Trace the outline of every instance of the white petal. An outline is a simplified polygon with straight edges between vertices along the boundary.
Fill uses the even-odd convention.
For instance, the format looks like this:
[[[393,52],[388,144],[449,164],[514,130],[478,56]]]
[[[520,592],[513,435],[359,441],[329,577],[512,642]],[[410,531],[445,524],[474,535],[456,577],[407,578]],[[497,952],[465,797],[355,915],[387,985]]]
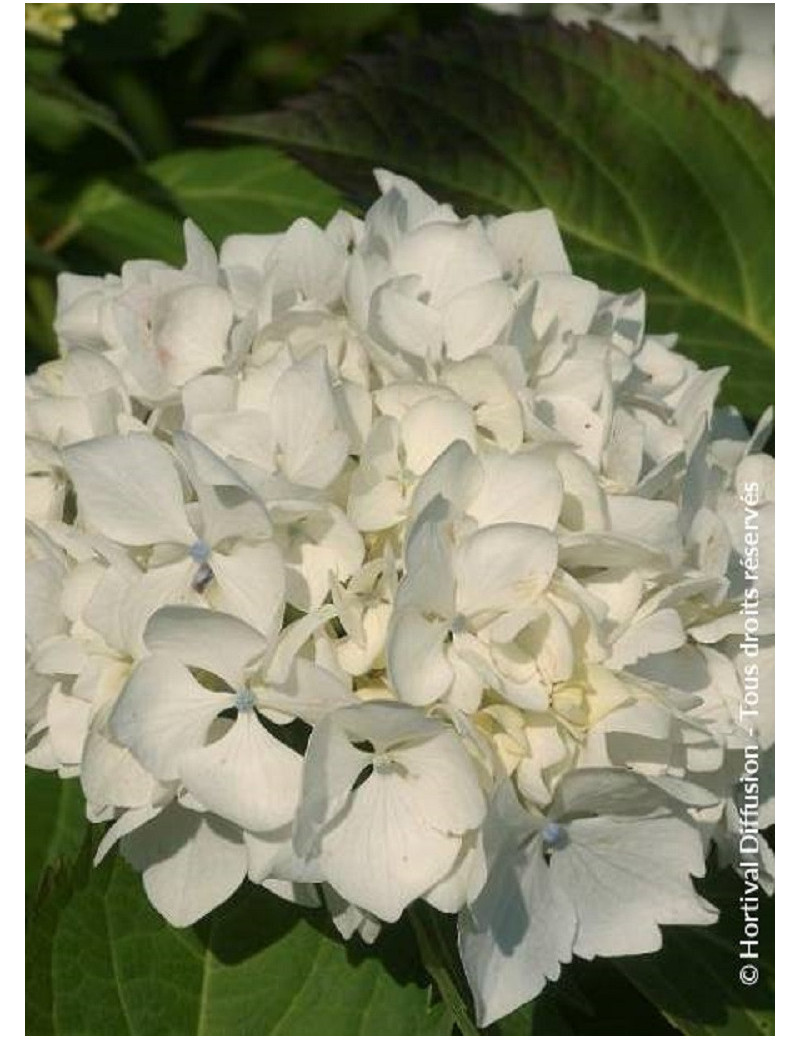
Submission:
[[[331,920],[342,937],[347,942],[357,931],[364,942],[371,944],[380,932],[381,925],[375,918],[342,898],[331,887],[326,885],[324,889],[325,905],[331,916]]]
[[[347,509],[348,516],[359,530],[365,532],[381,531],[393,527],[404,519],[406,508],[406,500],[398,481],[381,477],[376,471],[362,465],[354,474],[351,481]]]
[[[122,813],[104,834],[97,848],[93,861],[94,866],[99,865],[117,841],[156,817],[163,810],[162,806],[157,807],[148,806],[128,810]]]
[[[143,873],[144,886],[151,903],[172,926],[188,927],[227,899],[246,877],[247,854],[240,832],[221,820],[204,817],[173,804],[152,821],[122,839],[122,853],[132,866]]]
[[[487,877],[486,858],[481,844],[475,836],[470,836],[462,844],[458,859],[449,873],[423,896],[428,904],[444,913],[456,913],[477,896],[486,883]]]
[[[576,452],[588,462],[595,470],[599,469],[603,448],[607,438],[606,420],[603,414],[590,405],[574,397],[555,394],[550,394],[536,399],[533,403],[533,416],[554,430],[565,440],[573,445]]]
[[[331,585],[331,575],[342,583],[350,578],[361,565],[364,555],[364,545],[356,527],[337,506],[329,505],[296,522],[300,532],[284,557],[287,563],[287,599],[292,606],[304,611],[317,610],[328,595]]]
[[[487,229],[488,236],[500,258],[504,272],[519,281],[540,273],[570,273],[571,269],[554,216],[550,210],[541,209],[534,211],[512,213],[490,222]]]
[[[384,169],[377,169],[373,172],[383,196],[369,211],[370,217],[374,218],[376,209],[385,201],[400,202],[403,218],[399,221],[403,231],[408,231],[431,220],[456,222],[457,218],[449,205],[439,204],[412,180]]]
[[[451,732],[446,730],[421,743],[397,750],[394,755],[407,771],[405,779],[419,808],[420,815],[434,827],[447,834],[460,834],[480,827],[486,812],[486,800],[477,777],[476,770],[458,738]]]
[[[555,452],[555,461],[561,475],[564,487],[564,500],[562,506],[561,523],[571,531],[587,530],[592,531],[602,531],[608,528],[608,513],[605,496],[599,487],[595,473],[586,461],[572,451],[562,449]]]
[[[183,223],[183,230],[186,260],[183,270],[199,281],[212,283],[216,282],[218,273],[217,256],[213,244],[197,225],[190,219],[186,219]]]
[[[471,410],[468,405],[457,399],[448,400],[435,397],[431,397],[412,406],[401,420],[402,439],[406,450],[407,467],[415,474],[423,474],[440,454],[455,441],[463,441],[474,450],[476,446],[475,426]]]
[[[205,669],[222,678],[234,689],[241,683],[246,668],[268,649],[267,641],[263,635],[246,623],[231,615],[189,606],[163,607],[150,618],[145,630],[144,641],[150,651],[167,655],[184,664]]]
[[[414,788],[398,773],[382,773],[376,769],[355,792],[341,818],[333,823],[322,839],[321,859],[328,882],[345,898],[385,921],[396,921],[406,906],[429,889],[449,871],[458,855],[461,839],[446,835],[431,827],[424,818]]]
[[[561,511],[563,492],[563,484],[558,470],[551,460],[540,454],[526,453],[511,455],[498,452],[482,457],[484,477],[479,493],[470,504],[469,512],[482,527],[505,522],[534,525],[549,530],[554,529]]]
[[[47,716],[51,745],[61,764],[68,765],[80,763],[84,744],[86,738],[92,706],[84,700],[62,693],[59,683],[54,688],[48,701]]]
[[[324,350],[318,350],[296,363],[278,380],[271,402],[271,416],[282,453],[281,465],[288,478],[296,484],[319,488],[325,487],[336,477],[347,455],[348,437],[339,427],[338,414],[328,378]]]
[[[142,767],[129,750],[116,743],[101,727],[96,725],[90,730],[83,751],[81,766],[81,783],[87,800],[95,806],[111,806],[129,808],[147,806],[153,802],[158,792],[159,786],[152,776]]]
[[[271,258],[271,264],[276,293],[299,292],[307,299],[323,304],[331,303],[341,292],[345,270],[345,252],[311,221],[306,218],[299,218],[289,227]]]
[[[611,495],[608,500],[611,533],[639,543],[657,552],[672,555],[680,552],[680,542],[678,522],[678,507],[672,502],[655,502],[631,496]]]
[[[627,627],[613,645],[612,653],[606,662],[610,668],[618,669],[632,664],[651,655],[664,653],[681,647],[687,640],[679,614],[673,609],[663,609],[633,623]]]
[[[465,359],[490,346],[501,338],[501,333],[511,317],[513,309],[513,298],[510,288],[501,280],[494,280],[470,287],[460,293],[449,302],[444,313],[444,329],[445,353],[451,359],[458,361]]]
[[[225,735],[207,746],[188,753],[181,760],[181,776],[189,791],[209,810],[246,829],[258,832],[277,828],[291,820],[296,811],[300,788],[301,756],[271,735],[261,723],[254,711],[242,712]]]
[[[424,612],[432,612],[442,618],[451,618],[455,607],[455,580],[453,572],[452,550],[445,537],[442,520],[447,518],[448,510],[446,501],[437,495],[426,507],[409,537],[406,552],[407,575],[398,589],[397,607],[411,606]]]
[[[285,571],[282,556],[276,544],[268,542],[258,546],[237,545],[227,554],[212,552],[209,562],[214,576],[214,583],[209,591],[209,598],[215,608],[241,619],[262,633],[266,641],[266,651],[275,644],[282,622],[285,603]]]
[[[287,682],[296,656],[318,629],[336,616],[335,608],[330,604],[295,620],[281,631],[275,651],[268,665],[267,674],[270,683],[280,685]]]
[[[200,510],[203,539],[212,547],[229,538],[244,538],[252,540],[262,540],[271,534],[271,525],[265,505],[234,469],[197,438],[186,432],[178,431],[173,436],[174,448],[184,464],[197,494]]]
[[[558,786],[551,814],[559,816],[624,815],[645,815],[666,804],[666,799],[659,790],[653,789],[647,779],[626,769],[599,769],[592,768],[574,770],[563,777]]]
[[[575,914],[565,894],[555,882],[542,854],[541,840],[537,838],[514,850],[508,850],[492,867],[488,882],[471,909],[462,911],[459,917],[459,947],[462,961],[475,1002],[479,1024],[482,1028],[537,996],[548,980],[559,977],[562,963],[570,961],[576,927]]]
[[[222,413],[236,410],[237,384],[232,377],[226,374],[209,374],[200,376],[186,384],[181,394],[185,424],[189,426],[195,417],[211,413]]]
[[[442,732],[442,724],[414,708],[400,703],[388,701],[376,702],[357,705],[340,711],[333,718],[333,722],[347,733],[355,742],[370,741],[380,753],[402,744],[430,739]]]
[[[371,333],[380,343],[432,361],[438,360],[441,354],[443,334],[441,318],[436,310],[419,301],[413,294],[412,289],[415,283],[410,280],[396,279],[380,288],[372,298],[369,315],[369,326]]]
[[[312,725],[317,724],[322,717],[332,711],[350,705],[355,699],[348,685],[332,672],[301,657],[296,657],[287,683],[282,691],[270,689],[267,695],[258,699],[258,705],[267,713],[277,711],[293,718],[300,718]]]
[[[263,235],[249,234],[234,234],[225,238],[220,249],[220,266],[225,268],[240,267],[250,267],[262,275],[269,258],[283,237],[281,234],[267,234]]]
[[[156,777],[163,780],[176,780],[180,774],[180,761],[185,752],[202,745],[212,722],[219,713],[232,706],[231,695],[209,691],[196,682],[187,669],[169,656],[155,654],[143,661],[134,669],[112,713],[110,725],[113,734]]]
[[[86,664],[86,650],[80,641],[63,635],[57,635],[44,640],[36,647],[32,657],[32,662],[38,673],[54,675],[60,674],[69,675],[77,674],[82,671]]]
[[[553,535],[541,528],[520,524],[500,524],[477,531],[457,548],[455,568],[457,579],[456,605],[458,611],[468,617],[488,611],[510,609],[529,604],[547,587],[555,569],[557,553],[557,542]]]
[[[576,820],[568,825],[568,840],[564,846],[553,850],[550,869],[556,882],[568,895],[579,920],[574,952],[583,957],[618,956],[650,952],[661,947],[660,924],[711,924],[718,915],[694,890],[690,875],[702,876],[706,870],[699,832],[691,825],[675,818],[598,818]]]
[[[597,309],[600,293],[595,284],[573,275],[558,273],[547,273],[537,277],[535,299],[532,320],[533,330],[537,337],[544,337],[555,321],[558,333],[562,337],[567,333],[581,335],[587,332]]]
[[[294,844],[300,855],[307,856],[314,850],[321,830],[340,812],[347,802],[357,778],[370,761],[370,755],[356,748],[341,727],[336,716],[327,716],[313,731],[304,761],[302,794],[295,827]]]
[[[423,289],[429,293],[433,307],[441,307],[459,293],[478,284],[500,278],[502,273],[499,264],[482,228],[474,223],[465,221],[458,224],[436,223],[425,225],[403,238],[392,256],[393,265],[399,275],[414,275],[420,277]]]
[[[393,686],[401,700],[414,705],[424,705],[431,704],[445,695],[453,680],[454,674],[444,652],[444,641],[447,630],[447,623],[443,621],[429,621],[422,612],[410,607],[395,613],[387,637],[387,669]]]
[[[194,285],[180,289],[170,297],[166,312],[154,330],[156,350],[171,385],[180,386],[201,373],[221,366],[226,353],[228,336],[233,317],[232,303],[228,293],[219,287]]]
[[[441,453],[425,474],[421,478],[414,491],[410,513],[411,517],[418,517],[438,495],[458,509],[466,510],[477,494],[482,480],[482,470],[481,463],[470,448],[467,440],[454,440],[446,450]]]
[[[292,825],[288,824],[273,831],[256,834],[249,832],[243,834],[248,853],[248,877],[257,883],[262,883],[267,879],[274,878],[305,884],[314,884],[324,882],[324,877],[316,860],[297,857],[292,841]]]
[[[442,373],[442,380],[473,408],[476,424],[484,435],[489,434],[502,449],[515,452],[522,445],[523,433],[522,413],[519,401],[500,365],[484,353],[446,366]]]
[[[127,436],[98,438],[71,446],[64,451],[64,463],[76,490],[80,512],[85,522],[107,537],[127,545],[146,545],[162,542],[192,543],[195,537],[186,517],[179,477],[168,451],[153,436],[133,433]]]

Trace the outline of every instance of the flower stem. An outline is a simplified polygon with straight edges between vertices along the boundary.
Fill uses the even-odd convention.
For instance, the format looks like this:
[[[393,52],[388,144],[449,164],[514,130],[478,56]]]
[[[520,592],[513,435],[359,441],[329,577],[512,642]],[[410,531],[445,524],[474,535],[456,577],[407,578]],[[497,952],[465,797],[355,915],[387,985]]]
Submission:
[[[481,1035],[472,1018],[471,1013],[458,985],[456,968],[445,937],[442,932],[435,914],[422,904],[418,903],[408,909],[408,915],[416,937],[421,957],[425,968],[435,983],[445,1004],[462,1035]]]

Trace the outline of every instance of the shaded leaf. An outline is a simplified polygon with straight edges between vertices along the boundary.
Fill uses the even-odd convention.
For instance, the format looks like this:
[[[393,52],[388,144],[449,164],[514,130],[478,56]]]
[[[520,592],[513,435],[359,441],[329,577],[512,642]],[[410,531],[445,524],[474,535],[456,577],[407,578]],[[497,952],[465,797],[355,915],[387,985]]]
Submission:
[[[100,130],[121,144],[136,160],[140,155],[139,148],[112,110],[88,97],[68,80],[54,74],[44,75],[30,72],[26,78],[26,130],[34,139],[47,148],[58,150],[67,147],[88,128],[93,127]]]
[[[25,858],[26,892],[33,893],[40,885],[47,869],[59,862],[70,863],[78,857],[88,829],[85,813],[85,800],[78,779],[61,780],[57,774],[26,767],[25,785],[26,811]]]
[[[492,1031],[505,1035],[565,1035],[666,1036],[678,1034],[651,1003],[607,960],[599,958],[589,962],[576,958],[565,966],[558,980],[548,984],[535,1000],[519,1008],[498,1022]]]
[[[53,1016],[53,983],[51,967],[52,947],[61,912],[70,899],[74,884],[74,873],[67,867],[60,864],[57,868],[46,871],[36,897],[30,901],[26,923],[25,962],[25,1014],[27,1035],[53,1035],[57,1032]]]
[[[774,902],[761,891],[759,899],[759,958],[757,962],[740,960],[740,940],[744,938],[744,923],[738,900],[744,893],[744,882],[731,870],[713,877],[703,892],[722,912],[719,922],[711,928],[664,928],[664,946],[658,953],[632,958],[619,958],[615,963],[646,997],[659,1007],[663,1014],[686,1035],[774,1035]],[[757,984],[745,985],[740,980],[739,971],[746,963],[756,963],[759,973]]]
[[[323,223],[335,213],[341,199],[334,190],[284,156],[268,148],[251,146],[219,151],[195,150],[175,153],[144,166],[132,187],[101,180],[91,185],[76,203],[67,221],[71,235],[90,247],[108,263],[118,265],[133,257],[147,257],[180,264],[183,254],[181,225],[183,217],[190,217],[217,243],[226,235],[239,232],[264,233],[282,230],[301,214]]]
[[[595,27],[592,31],[508,20],[412,42],[396,42],[388,54],[354,60],[322,89],[276,112],[206,121],[208,127],[263,139],[282,147],[364,204],[375,195],[370,169],[379,165],[413,177],[440,198],[457,203],[462,212],[499,213],[545,205],[555,210],[576,272],[618,292],[646,288],[651,332],[679,331],[681,348],[704,366],[732,365],[725,393],[747,413],[756,416],[774,398],[773,329],[774,126],[750,104],[731,95],[716,77],[698,72],[678,56]]]
[[[173,929],[149,906],[139,877],[118,857],[90,872],[83,888],[76,889],[60,911],[49,951],[52,982],[52,1020],[58,1033],[98,1035],[440,1035],[449,1018],[441,1003],[430,1006],[430,995],[407,928],[401,925],[379,940],[374,949],[352,941],[345,945],[332,930],[323,911],[302,911],[249,884],[193,929]],[[34,1018],[44,1022],[47,1009],[39,1007]],[[46,900],[39,913],[48,913]]]

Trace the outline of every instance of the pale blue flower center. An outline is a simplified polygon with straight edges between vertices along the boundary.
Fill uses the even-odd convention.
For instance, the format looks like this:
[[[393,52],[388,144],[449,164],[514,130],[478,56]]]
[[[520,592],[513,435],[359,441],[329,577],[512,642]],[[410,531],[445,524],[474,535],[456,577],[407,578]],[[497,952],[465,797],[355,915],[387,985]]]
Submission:
[[[468,622],[466,618],[463,614],[459,613],[453,617],[449,627],[450,632],[454,634],[466,632],[468,628]]]
[[[403,763],[399,761],[389,752],[383,752],[374,755],[372,761],[373,768],[376,773],[385,774],[397,774],[404,777],[407,773],[407,770]]]
[[[211,552],[210,546],[202,539],[198,539],[189,547],[189,556],[198,564],[206,562]]]
[[[551,847],[560,846],[566,843],[567,833],[566,828],[554,821],[548,821],[542,829],[541,833],[544,844]]]
[[[244,713],[252,711],[255,705],[255,698],[253,694],[247,687],[238,689],[235,696],[235,707],[238,713]]]

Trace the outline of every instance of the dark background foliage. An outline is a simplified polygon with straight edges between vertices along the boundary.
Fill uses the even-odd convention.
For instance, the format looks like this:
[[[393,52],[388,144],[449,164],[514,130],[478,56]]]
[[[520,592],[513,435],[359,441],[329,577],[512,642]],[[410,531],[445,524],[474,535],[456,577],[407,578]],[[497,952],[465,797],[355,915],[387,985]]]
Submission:
[[[459,22],[471,5],[385,4],[124,4],[116,17],[105,24],[80,23],[56,46],[29,34],[26,41],[27,287],[27,371],[55,352],[52,328],[55,271],[66,269],[99,274],[138,254],[179,261],[181,251],[179,222],[188,208],[168,192],[149,164],[194,148],[227,150],[231,143],[193,125],[199,119],[271,108],[285,98],[313,87],[353,50],[373,48],[390,33],[411,39]],[[279,230],[303,210],[303,192],[296,190],[290,204],[271,213],[237,214],[234,199],[224,197],[226,167],[205,179],[217,190],[219,222],[212,231]],[[331,191],[322,205],[311,200],[311,215],[325,220],[336,208],[340,199]],[[245,158],[248,168],[274,159],[265,150]]]

